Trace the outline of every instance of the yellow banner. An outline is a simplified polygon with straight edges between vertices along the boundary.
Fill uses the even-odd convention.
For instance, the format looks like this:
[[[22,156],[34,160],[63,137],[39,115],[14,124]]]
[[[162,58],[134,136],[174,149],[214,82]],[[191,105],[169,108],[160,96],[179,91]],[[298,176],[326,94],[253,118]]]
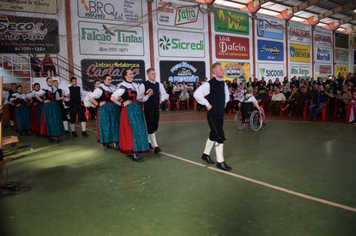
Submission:
[[[230,62],[220,62],[222,65],[224,69],[224,75],[223,79],[231,81],[236,78],[241,82],[243,79],[248,80],[248,79],[250,76],[250,63],[246,63]]]
[[[349,67],[347,66],[336,66],[335,68],[336,74],[335,72],[336,78],[337,78],[339,74],[344,77],[346,78],[346,77],[349,72]]]
[[[295,62],[310,62],[310,46],[303,45],[297,44],[292,44],[291,42],[290,47],[290,61]]]

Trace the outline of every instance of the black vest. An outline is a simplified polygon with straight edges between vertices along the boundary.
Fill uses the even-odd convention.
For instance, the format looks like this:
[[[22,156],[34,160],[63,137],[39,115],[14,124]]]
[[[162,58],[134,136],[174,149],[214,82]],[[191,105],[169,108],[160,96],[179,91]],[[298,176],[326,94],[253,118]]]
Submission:
[[[69,88],[70,94],[70,98],[69,105],[81,105],[80,87],[76,87],[70,86]]]
[[[212,106],[212,108],[208,112],[209,115],[224,115],[225,99],[225,83],[222,81],[218,81],[215,77],[209,81],[210,87],[210,92],[208,96],[206,97],[208,101]]]
[[[146,81],[144,82],[145,90],[146,91],[151,88],[153,91],[153,95],[149,97],[149,98],[144,104],[144,108],[158,108],[159,104],[160,97],[159,84],[160,86],[159,82],[153,83],[150,82],[150,81]]]
[[[101,87],[98,88],[101,89],[103,91],[102,94],[99,99],[100,99],[100,103],[102,101],[111,102],[111,95],[114,93],[110,91],[107,91]]]

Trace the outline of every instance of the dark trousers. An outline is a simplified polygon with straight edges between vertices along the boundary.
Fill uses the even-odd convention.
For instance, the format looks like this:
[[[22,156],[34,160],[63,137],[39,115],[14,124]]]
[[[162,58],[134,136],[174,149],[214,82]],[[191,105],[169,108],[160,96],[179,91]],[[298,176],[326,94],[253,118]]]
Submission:
[[[337,109],[337,114],[341,113],[340,110],[340,108],[344,108],[342,107],[346,106],[346,103],[342,100],[337,99],[336,103]]]
[[[171,109],[172,111],[176,109],[176,100],[174,99],[170,99],[171,107]]]
[[[10,104],[9,103],[10,115],[10,120],[13,121],[14,119],[14,114],[15,106],[14,106]]]
[[[290,110],[292,115],[295,116],[296,116],[296,114],[295,109],[299,107],[299,114],[302,115],[303,115],[303,110],[305,106],[305,103],[300,103],[302,104],[296,103],[294,103],[290,105]]]
[[[75,105],[71,104],[70,107],[70,120],[71,124],[77,123],[76,122],[76,116],[78,113],[78,117],[81,122],[86,122],[86,118],[84,113],[84,109],[82,105]]]
[[[277,113],[278,114],[280,110],[280,107],[282,103],[282,101],[273,101],[272,103],[268,104],[268,106],[269,110],[273,113]],[[276,110],[274,110],[274,105],[276,105]]]
[[[56,67],[53,65],[44,65],[44,69],[47,76],[47,73],[50,68],[51,69],[53,70],[53,75],[54,75],[58,74],[56,72]]]
[[[147,130],[148,134],[152,134],[157,131],[158,127],[159,119],[159,114],[160,116],[159,109],[157,108],[144,108],[144,113],[146,121],[147,126]]]
[[[224,133],[223,129],[224,117],[223,115],[210,115],[208,114],[207,116],[208,122],[210,129],[209,139],[212,141],[216,141],[218,143],[223,143],[225,139]]]

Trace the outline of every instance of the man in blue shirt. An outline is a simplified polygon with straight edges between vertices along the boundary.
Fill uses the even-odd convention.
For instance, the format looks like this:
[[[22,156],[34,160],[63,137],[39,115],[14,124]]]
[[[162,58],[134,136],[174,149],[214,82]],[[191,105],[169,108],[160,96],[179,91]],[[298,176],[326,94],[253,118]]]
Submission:
[[[324,104],[328,101],[329,97],[333,97],[333,95],[324,90],[324,89],[323,85],[318,85],[318,91],[317,91],[314,93],[313,104],[312,103],[309,107],[310,113],[310,119],[315,121],[316,119],[317,121],[316,117],[324,107]],[[317,108],[315,112],[314,113],[314,108]]]
[[[41,68],[40,65],[41,61],[40,60],[37,56],[36,53],[33,53],[33,57],[30,58],[31,67],[34,72],[35,72],[37,78],[38,77],[40,76],[40,72]]]

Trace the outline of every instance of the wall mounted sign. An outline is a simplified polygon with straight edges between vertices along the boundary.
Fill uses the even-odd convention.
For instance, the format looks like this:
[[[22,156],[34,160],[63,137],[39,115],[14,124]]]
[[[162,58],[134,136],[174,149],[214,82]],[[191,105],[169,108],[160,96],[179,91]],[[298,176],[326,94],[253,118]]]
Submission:
[[[297,62],[310,62],[310,46],[295,44],[290,44],[290,61]]]
[[[238,78],[240,82],[244,79],[247,80],[249,79],[250,75],[250,63],[242,62],[220,62],[222,65],[224,69],[224,75],[223,79],[226,80],[232,81],[233,79]]]
[[[220,58],[239,59],[248,59],[250,58],[249,47],[249,38],[244,38],[227,36],[217,35],[216,34],[215,39],[216,58]]]
[[[265,20],[259,19],[256,24],[257,24],[257,34],[260,38],[261,37],[276,39],[283,39],[284,31],[284,27],[283,29],[284,22],[280,20],[271,19]]]
[[[289,22],[288,31],[288,33],[290,41],[292,41],[302,43],[308,43],[308,45],[311,41],[311,27],[308,25],[291,22]]]
[[[160,73],[161,81],[174,82],[178,81],[180,83],[184,81],[186,82],[190,82],[192,83],[196,81],[196,79],[199,79],[199,81],[204,81],[205,76],[206,78],[205,71],[205,62],[203,61],[160,61]]]
[[[262,40],[258,40],[257,46],[258,60],[264,60],[279,61],[283,61],[284,59],[284,47],[282,42],[270,41]]]
[[[247,13],[237,12],[233,11],[229,11],[220,9],[216,9],[216,15],[215,13],[214,19],[215,31],[220,32],[230,33],[237,34],[249,35],[249,18]]]
[[[279,81],[283,81],[283,79],[286,75],[287,76],[284,70],[284,64],[280,63],[258,63],[257,67],[258,75],[258,79],[261,79],[261,77],[264,77],[267,82],[270,78],[271,79],[273,83],[276,79],[277,78],[279,78]]]

